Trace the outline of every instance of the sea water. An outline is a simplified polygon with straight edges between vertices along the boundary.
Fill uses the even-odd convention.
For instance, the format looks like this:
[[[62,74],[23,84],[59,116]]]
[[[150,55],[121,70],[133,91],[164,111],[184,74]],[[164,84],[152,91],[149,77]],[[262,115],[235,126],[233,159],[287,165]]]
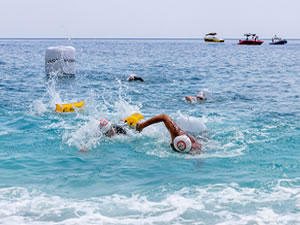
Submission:
[[[300,224],[300,41],[292,40],[283,46],[270,46],[267,39],[262,46],[238,46],[236,40],[229,40],[222,44],[208,44],[200,40],[103,40],[99,39],[55,40],[36,40],[0,40],[0,224],[222,224]],[[164,112],[179,123],[184,119],[202,123],[201,129],[192,131],[204,146],[202,155],[177,154],[170,147],[170,136],[163,124],[156,124],[146,128],[140,133],[130,129],[128,135],[109,138],[100,135],[97,126],[99,118],[105,118],[116,124],[133,112],[139,112],[147,119]],[[76,48],[76,76],[71,78],[46,77],[44,65],[45,51],[49,46],[70,45]],[[64,114],[55,112],[55,104],[75,102],[85,100],[84,110]],[[184,96],[195,95],[200,89],[206,93],[207,101],[191,104],[185,101]],[[132,73],[143,78],[145,82],[127,82],[127,77]]]

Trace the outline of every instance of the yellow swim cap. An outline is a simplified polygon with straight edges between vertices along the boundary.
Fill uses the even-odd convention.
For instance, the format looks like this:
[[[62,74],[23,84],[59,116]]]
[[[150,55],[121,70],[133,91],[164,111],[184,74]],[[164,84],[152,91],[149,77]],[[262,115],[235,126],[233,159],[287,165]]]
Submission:
[[[140,113],[135,113],[130,116],[124,119],[126,120],[123,120],[128,124],[126,125],[132,126],[134,127],[141,119],[145,119],[144,118]]]

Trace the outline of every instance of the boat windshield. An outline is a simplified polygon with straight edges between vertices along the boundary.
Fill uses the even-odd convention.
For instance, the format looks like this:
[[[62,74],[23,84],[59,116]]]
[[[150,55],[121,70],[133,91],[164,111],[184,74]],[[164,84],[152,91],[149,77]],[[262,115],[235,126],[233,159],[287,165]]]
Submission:
[[[210,33],[206,34],[206,36],[214,36],[218,34],[216,33]]]
[[[247,37],[253,36],[256,36],[256,34],[251,33],[247,33],[243,35]]]
[[[256,34],[252,33],[247,33],[243,35],[246,36],[246,40],[250,40],[249,39],[250,36],[252,40],[257,40],[258,38],[258,36]]]
[[[272,40],[281,40],[281,38],[276,35],[275,35]]]

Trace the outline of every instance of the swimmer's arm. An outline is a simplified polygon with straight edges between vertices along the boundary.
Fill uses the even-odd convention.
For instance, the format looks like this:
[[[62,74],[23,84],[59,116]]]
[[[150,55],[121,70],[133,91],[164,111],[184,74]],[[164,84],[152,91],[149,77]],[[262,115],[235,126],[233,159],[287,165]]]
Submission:
[[[160,115],[154,117],[150,119],[145,121],[146,122],[141,122],[137,124],[136,129],[137,131],[142,132],[143,129],[153,124],[161,122],[164,120],[164,114],[160,114]]]
[[[136,127],[136,130],[140,132],[145,128],[153,124],[161,122],[164,122],[165,125],[169,131],[172,137],[173,138],[178,135],[180,135],[181,130],[177,125],[168,115],[164,114],[160,114],[144,122],[138,123]]]
[[[185,96],[186,101],[193,103],[195,103],[196,102],[194,97],[190,96]]]

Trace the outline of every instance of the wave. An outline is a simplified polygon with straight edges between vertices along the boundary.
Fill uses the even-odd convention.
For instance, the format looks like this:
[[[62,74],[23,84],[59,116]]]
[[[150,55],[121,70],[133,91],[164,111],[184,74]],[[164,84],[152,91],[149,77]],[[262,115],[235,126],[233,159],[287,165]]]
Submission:
[[[0,213],[1,223],[10,225],[19,224],[95,224],[217,224],[221,225],[244,224],[296,224],[300,223],[300,212],[299,208],[300,196],[300,178],[293,179],[284,179],[280,180],[268,190],[242,187],[234,183],[228,184],[218,184],[201,187],[197,186],[184,188],[176,191],[170,191],[170,187],[162,187],[158,190],[142,194],[133,194],[128,196],[118,195],[102,196],[85,199],[73,199],[54,196],[35,190],[30,190],[19,187],[4,188],[0,189]]]

